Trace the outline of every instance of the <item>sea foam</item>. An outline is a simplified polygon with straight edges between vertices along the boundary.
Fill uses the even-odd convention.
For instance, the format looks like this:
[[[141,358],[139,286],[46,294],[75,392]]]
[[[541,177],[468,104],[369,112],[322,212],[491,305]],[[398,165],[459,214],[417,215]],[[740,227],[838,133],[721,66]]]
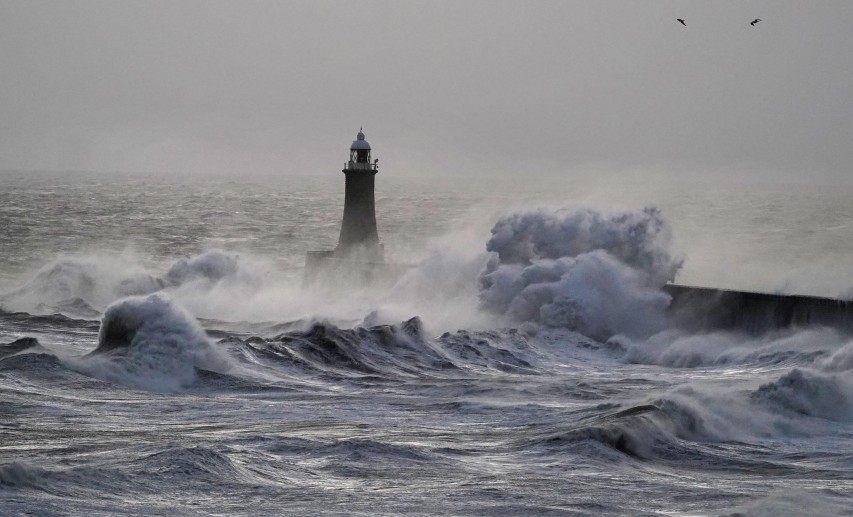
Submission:
[[[97,348],[88,356],[77,363],[84,371],[102,379],[154,391],[175,391],[183,388],[195,381],[197,369],[220,371],[228,370],[229,365],[225,358],[216,351],[198,322],[187,312],[162,293],[141,297],[132,297],[121,300],[108,307],[102,319]]]

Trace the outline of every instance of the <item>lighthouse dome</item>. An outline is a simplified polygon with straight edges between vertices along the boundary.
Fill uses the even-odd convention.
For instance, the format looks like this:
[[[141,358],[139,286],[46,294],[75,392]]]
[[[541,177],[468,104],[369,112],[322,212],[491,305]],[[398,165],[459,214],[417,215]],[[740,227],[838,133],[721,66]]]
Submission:
[[[370,150],[371,148],[369,144],[365,139],[364,133],[360,130],[357,135],[357,139],[352,142],[351,150]]]

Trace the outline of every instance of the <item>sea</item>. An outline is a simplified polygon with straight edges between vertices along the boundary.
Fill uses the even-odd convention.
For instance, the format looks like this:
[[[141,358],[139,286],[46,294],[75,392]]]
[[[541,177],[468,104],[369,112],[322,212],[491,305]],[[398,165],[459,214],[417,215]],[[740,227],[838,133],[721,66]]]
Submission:
[[[308,175],[191,175],[8,171],[0,173],[0,515],[814,515],[853,515],[853,338],[840,328],[809,326],[758,331],[683,327],[667,319],[666,283],[844,298],[853,298],[853,186],[759,181],[554,176],[525,178],[395,176],[390,170],[377,175],[376,210],[386,260],[400,266],[401,276],[368,282],[344,271],[309,284],[303,281],[305,252],[336,247],[343,209],[343,176],[339,173]]]

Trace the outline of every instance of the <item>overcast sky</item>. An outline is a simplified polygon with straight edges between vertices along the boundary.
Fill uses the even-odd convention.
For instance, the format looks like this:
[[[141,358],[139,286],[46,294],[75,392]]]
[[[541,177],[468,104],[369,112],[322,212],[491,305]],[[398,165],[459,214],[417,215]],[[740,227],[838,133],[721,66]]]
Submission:
[[[345,1],[63,1],[1,0],[0,13],[0,169],[274,173],[337,172],[347,157],[347,147],[362,124],[384,170],[420,175],[433,173],[556,174],[581,170],[642,170],[675,176],[729,174],[776,178],[798,175],[830,181],[853,176],[853,1],[684,1]],[[754,28],[748,24],[755,16],[764,20]]]

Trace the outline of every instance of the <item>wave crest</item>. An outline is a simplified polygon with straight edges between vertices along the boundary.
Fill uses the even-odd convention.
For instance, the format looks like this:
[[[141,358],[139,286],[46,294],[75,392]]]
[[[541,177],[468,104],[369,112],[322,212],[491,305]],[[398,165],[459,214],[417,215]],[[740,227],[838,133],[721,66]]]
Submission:
[[[108,307],[103,316],[97,348],[79,364],[86,372],[102,379],[155,391],[175,391],[185,387],[196,379],[196,369],[227,370],[228,365],[224,358],[213,348],[204,331],[194,318],[165,295],[160,293],[142,297],[132,297],[119,301]]]
[[[811,370],[795,368],[775,381],[761,386],[752,395],[754,399],[777,406],[800,414],[844,422],[853,420],[853,380],[846,374],[826,374]]]

